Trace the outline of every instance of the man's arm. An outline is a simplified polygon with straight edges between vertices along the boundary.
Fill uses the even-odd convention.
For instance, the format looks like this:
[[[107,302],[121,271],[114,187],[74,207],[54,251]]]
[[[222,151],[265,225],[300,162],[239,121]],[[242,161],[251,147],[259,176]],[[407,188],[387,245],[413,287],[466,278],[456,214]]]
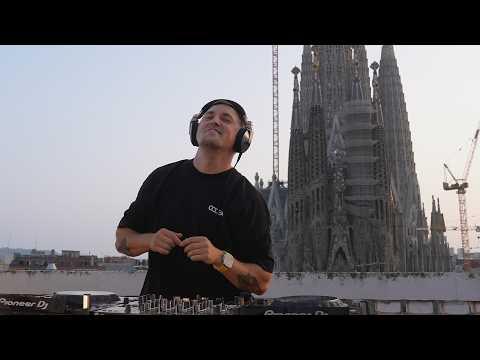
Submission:
[[[234,258],[233,266],[222,273],[233,285],[240,289],[252,292],[257,295],[263,295],[268,290],[272,277],[272,273],[263,270],[259,265],[251,263],[244,263]],[[220,262],[216,264],[220,265]]]
[[[223,275],[235,286],[240,289],[252,292],[258,295],[263,295],[268,289],[273,274],[262,269],[259,265],[251,263],[245,263],[235,259],[231,268],[223,272]],[[181,242],[180,246],[183,247],[186,254],[192,261],[200,261],[210,265],[220,265],[223,254],[223,252],[212,244],[209,239],[203,236],[197,236],[188,238]]]
[[[119,252],[132,257],[138,256],[151,250],[159,253],[163,255],[168,255],[173,247],[178,246],[181,242],[180,238],[182,234],[163,228],[155,233],[145,233],[141,234],[129,228],[117,228],[116,233],[116,247]]]
[[[134,257],[142,254],[150,250],[151,233],[140,234],[133,230],[129,228],[117,228],[116,233],[116,240],[115,244],[117,251],[128,256]]]

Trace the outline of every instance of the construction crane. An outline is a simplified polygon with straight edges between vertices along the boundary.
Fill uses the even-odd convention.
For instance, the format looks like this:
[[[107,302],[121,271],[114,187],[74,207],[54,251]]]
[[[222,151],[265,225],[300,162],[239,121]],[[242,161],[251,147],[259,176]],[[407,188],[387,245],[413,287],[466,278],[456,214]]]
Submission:
[[[278,89],[278,45],[272,45],[272,78],[273,100],[273,170],[272,181],[279,181],[279,120],[279,112]]]
[[[464,255],[464,271],[470,270],[470,261],[469,254],[470,250],[469,243],[469,230],[467,218],[466,193],[466,189],[468,188],[468,178],[478,140],[478,136],[480,131],[480,121],[473,139],[464,170],[463,177],[459,179],[455,177],[445,162],[444,167],[445,180],[443,183],[443,189],[447,191],[453,190],[457,190],[459,205],[461,238]],[[455,182],[450,185],[447,180],[447,172]]]
[[[480,233],[480,225],[475,225],[473,226],[468,228],[469,231],[474,231]],[[457,226],[451,226],[446,228],[447,231],[458,231],[459,229],[459,227]]]
[[[469,229],[467,230],[476,232],[477,234],[476,236],[479,241],[480,239],[480,225],[475,225],[467,228]],[[458,231],[461,229],[457,226],[451,226],[446,228],[447,231]],[[470,250],[475,249],[479,249],[479,247],[470,247]]]

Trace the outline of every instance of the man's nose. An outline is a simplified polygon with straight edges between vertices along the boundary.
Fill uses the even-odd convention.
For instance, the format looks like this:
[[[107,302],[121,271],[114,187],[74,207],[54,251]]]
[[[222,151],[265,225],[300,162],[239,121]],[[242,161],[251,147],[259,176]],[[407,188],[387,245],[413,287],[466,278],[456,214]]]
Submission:
[[[218,126],[220,126],[221,122],[220,117],[220,115],[216,115],[212,117],[212,122],[213,122]]]

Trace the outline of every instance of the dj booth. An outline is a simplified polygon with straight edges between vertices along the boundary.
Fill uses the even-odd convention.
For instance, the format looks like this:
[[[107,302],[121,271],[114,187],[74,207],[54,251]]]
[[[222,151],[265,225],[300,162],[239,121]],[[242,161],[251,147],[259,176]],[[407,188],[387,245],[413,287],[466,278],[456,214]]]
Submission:
[[[126,316],[147,315],[167,316],[172,315],[346,315],[350,314],[350,306],[338,298],[326,296],[297,296],[274,298],[235,297],[234,301],[225,301],[221,298],[211,299],[198,296],[194,299],[178,297],[166,298],[161,296],[149,295],[139,297],[121,296],[111,292],[99,291],[62,291],[49,295],[5,294],[0,294],[0,315],[19,315],[23,314],[34,315],[59,315],[63,314],[94,315],[122,315]]]

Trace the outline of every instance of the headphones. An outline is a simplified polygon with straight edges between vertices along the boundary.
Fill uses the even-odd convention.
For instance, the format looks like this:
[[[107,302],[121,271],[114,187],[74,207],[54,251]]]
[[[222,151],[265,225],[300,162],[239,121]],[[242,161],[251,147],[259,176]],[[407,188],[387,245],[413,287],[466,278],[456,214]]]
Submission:
[[[203,106],[199,114],[195,114],[190,121],[189,132],[192,145],[199,146],[196,136],[198,128],[198,122],[211,107],[218,104],[223,104],[232,107],[240,117],[242,124],[244,124],[237,133],[233,147],[234,151],[240,154],[244,153],[250,146],[253,135],[253,129],[251,121],[247,121],[246,111],[237,103],[231,100],[223,99],[218,99],[209,102]]]

